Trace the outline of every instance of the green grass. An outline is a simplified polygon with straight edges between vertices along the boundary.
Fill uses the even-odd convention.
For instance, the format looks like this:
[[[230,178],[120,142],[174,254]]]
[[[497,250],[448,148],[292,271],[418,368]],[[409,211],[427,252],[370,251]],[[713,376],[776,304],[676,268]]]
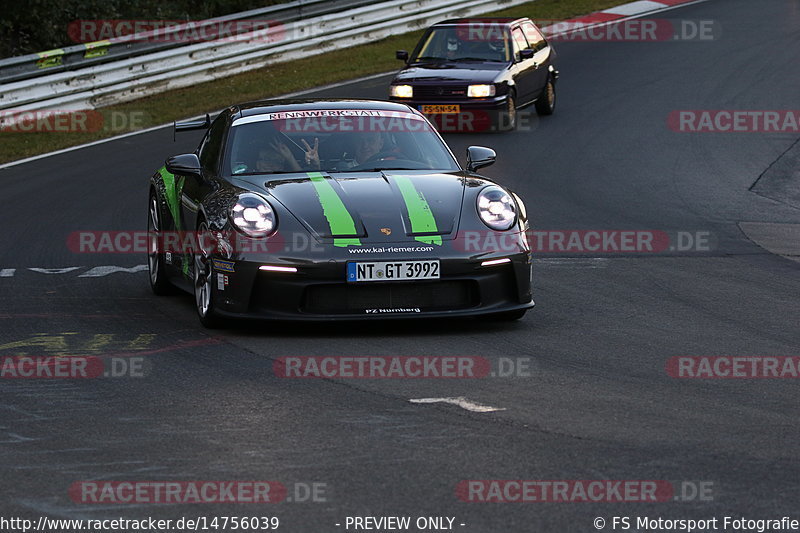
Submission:
[[[412,49],[423,31],[415,31],[370,43],[271,66],[227,78],[164,93],[122,104],[107,107],[99,110],[104,117],[104,127],[92,132],[48,132],[26,133],[0,131],[0,163],[7,162],[93,141],[131,131],[142,129],[207,112],[213,112],[233,103],[261,99],[377,73],[399,69],[402,64],[393,57],[396,49]],[[503,10],[489,13],[483,16],[514,17],[526,16],[536,20],[560,20],[604,9],[619,4],[621,0],[539,0]],[[133,118],[136,122],[132,127],[130,123]]]

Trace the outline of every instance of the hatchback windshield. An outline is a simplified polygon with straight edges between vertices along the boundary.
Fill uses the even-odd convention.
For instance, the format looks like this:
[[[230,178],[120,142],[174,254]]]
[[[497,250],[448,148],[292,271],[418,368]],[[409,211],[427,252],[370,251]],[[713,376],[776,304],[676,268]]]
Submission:
[[[311,171],[340,172],[391,170],[427,170],[450,171],[459,170],[457,163],[426,120],[414,113],[379,110],[327,110],[323,109],[269,113],[240,118],[234,121],[229,139],[225,165],[229,175],[302,172]]]
[[[422,40],[410,62],[415,63],[437,61],[486,61],[509,62],[509,45],[506,33],[502,28],[485,26],[474,27],[474,24],[466,23],[452,26],[445,26],[433,28]]]

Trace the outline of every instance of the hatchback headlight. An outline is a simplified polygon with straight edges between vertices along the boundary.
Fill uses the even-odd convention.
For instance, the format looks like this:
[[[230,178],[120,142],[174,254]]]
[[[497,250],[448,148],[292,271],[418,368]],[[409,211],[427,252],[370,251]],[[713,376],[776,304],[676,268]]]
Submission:
[[[491,229],[503,231],[512,227],[516,221],[517,217],[517,212],[516,205],[512,197],[504,190],[497,186],[489,186],[482,190],[478,196],[477,201],[477,210],[482,221]]]
[[[413,87],[410,85],[393,85],[390,90],[390,94],[392,97],[403,98],[409,98],[413,97]]]
[[[244,193],[239,196],[237,201],[230,210],[230,219],[235,227],[250,237],[256,238],[265,237],[274,233],[277,226],[277,220],[275,212],[269,203],[259,195],[251,193]]]
[[[494,85],[484,84],[477,85],[468,85],[467,96],[470,97],[490,97],[496,95],[496,90]]]

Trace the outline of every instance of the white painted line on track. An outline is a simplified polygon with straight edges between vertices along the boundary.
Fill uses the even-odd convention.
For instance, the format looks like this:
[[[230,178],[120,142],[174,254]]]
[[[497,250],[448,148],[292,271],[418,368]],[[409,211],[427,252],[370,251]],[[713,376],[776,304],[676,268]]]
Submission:
[[[111,265],[96,266],[77,276],[81,278],[97,278],[107,276],[111,274],[120,273],[135,274],[147,271],[148,267],[145,263],[131,267],[127,267]],[[21,270],[25,274],[25,270],[39,274],[54,275],[62,275],[72,273],[80,269],[89,267],[79,266],[72,266],[70,267],[56,268],[28,267],[27,269],[7,268],[0,269],[0,278],[12,278],[18,275],[17,270]]]
[[[88,271],[78,276],[79,277],[102,277],[116,272],[133,273],[148,271],[148,265],[142,264],[131,268],[127,268],[114,266],[101,266],[95,267]]]
[[[490,412],[503,411],[507,409],[488,406],[471,401],[464,397],[447,397],[445,398],[430,398],[410,399],[409,402],[419,404],[445,403],[455,405],[469,411],[483,413]]]
[[[28,269],[28,270],[39,273],[46,274],[65,274],[79,269],[84,267],[78,266],[73,267],[57,268],[43,268],[33,267]]]

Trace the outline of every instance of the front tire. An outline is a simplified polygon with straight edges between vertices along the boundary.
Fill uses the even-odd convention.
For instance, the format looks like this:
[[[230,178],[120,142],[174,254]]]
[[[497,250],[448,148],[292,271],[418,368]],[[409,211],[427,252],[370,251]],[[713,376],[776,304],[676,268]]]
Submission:
[[[551,76],[548,76],[547,82],[540,96],[536,101],[535,106],[538,114],[544,116],[551,115],[555,112],[556,98],[555,84]]]
[[[148,267],[150,283],[152,291],[157,295],[166,295],[174,293],[174,289],[166,277],[164,257],[163,253],[159,250],[162,240],[158,237],[162,229],[161,220],[160,202],[155,191],[151,191],[149,198],[148,221],[147,231],[148,239]]]
[[[514,94],[513,92],[508,95],[506,102],[507,102],[505,110],[499,113],[498,119],[497,130],[502,132],[515,130],[517,125],[516,120],[516,104]]]
[[[216,314],[212,281],[213,281],[212,262],[211,258],[212,250],[204,250],[203,244],[211,241],[203,236],[210,233],[206,221],[201,221],[198,227],[198,249],[194,255],[194,269],[193,282],[196,308],[200,321],[205,328],[216,329],[223,325],[222,319]]]

